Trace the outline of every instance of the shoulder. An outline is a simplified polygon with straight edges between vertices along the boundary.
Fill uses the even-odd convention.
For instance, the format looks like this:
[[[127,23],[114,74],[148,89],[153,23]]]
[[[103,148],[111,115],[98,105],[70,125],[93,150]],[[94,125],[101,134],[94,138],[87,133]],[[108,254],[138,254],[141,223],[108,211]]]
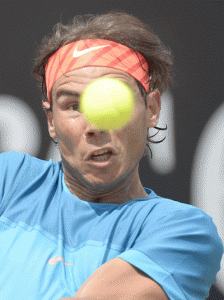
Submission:
[[[148,196],[144,205],[144,209],[148,208],[147,209],[150,220],[153,221],[153,220],[158,221],[164,219],[164,221],[167,220],[176,218],[181,217],[190,218],[194,215],[197,215],[206,218],[212,218],[206,214],[203,210],[190,204],[183,203],[176,200],[173,200],[168,198],[162,197],[158,195],[150,189],[146,189]]]
[[[7,178],[12,177],[16,174],[20,173],[24,167],[23,167],[25,163],[26,159],[26,155],[25,153],[13,152],[6,152],[0,154],[0,167],[1,171],[0,175],[1,177],[6,176]]]
[[[27,153],[24,153],[13,151],[9,152],[0,153],[0,166],[7,167],[13,166],[14,167],[21,167],[24,165],[30,164],[31,165],[37,165],[41,167],[48,166],[52,166],[58,164],[53,162],[52,159],[48,161],[43,160],[32,156]]]
[[[3,184],[4,188],[9,187],[13,184],[22,184],[22,182],[28,182],[35,178],[39,177],[42,175],[51,177],[60,170],[60,162],[55,164],[52,160],[48,161],[42,160],[32,156],[26,153],[14,152],[6,152],[0,154],[0,170],[1,168],[0,177],[0,185]]]
[[[204,232],[204,234],[208,234],[214,237],[217,237],[217,228],[213,221],[212,217],[199,208],[190,204],[183,203],[163,197],[157,196],[153,191],[151,199],[152,203],[149,206],[150,213],[146,222],[147,224],[149,217],[151,225],[155,220],[156,222],[155,224],[157,228],[159,225],[166,227],[171,233],[171,225],[176,231],[185,230],[190,233],[193,228],[199,232]]]
[[[157,196],[155,192],[152,198],[154,203],[153,208],[146,218],[142,227],[142,232],[143,238],[140,238],[141,242],[143,240],[150,239],[159,245],[165,246],[167,252],[169,248],[171,253],[176,248],[179,253],[185,253],[186,256],[197,255],[198,262],[200,257],[203,266],[203,261],[209,261],[218,272],[220,265],[220,261],[223,254],[223,243],[218,233],[217,227],[211,216],[206,213],[201,209],[190,204],[183,203]]]
[[[215,282],[217,273],[220,269],[220,264],[223,253],[223,244],[221,239],[218,234],[217,228],[211,217],[199,208],[192,205],[160,197],[152,192],[145,207],[147,214],[141,226],[141,230],[134,243],[132,248],[118,256],[141,270],[160,284],[172,299],[183,299],[182,292],[188,297],[194,299],[196,294],[201,294],[208,298],[210,286]],[[180,295],[177,298],[173,297],[174,291]]]
[[[17,160],[19,159],[21,160],[25,157],[26,153],[22,153],[14,151],[10,151],[12,152],[4,152],[0,154],[0,162],[1,164],[5,162],[19,161]]]

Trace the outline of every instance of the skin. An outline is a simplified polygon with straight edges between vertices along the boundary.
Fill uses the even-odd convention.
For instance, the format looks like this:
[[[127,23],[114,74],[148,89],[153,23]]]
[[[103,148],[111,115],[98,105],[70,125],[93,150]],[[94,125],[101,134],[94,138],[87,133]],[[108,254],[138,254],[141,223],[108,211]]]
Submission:
[[[52,94],[53,108],[52,112],[46,112],[48,123],[49,134],[53,139],[57,139],[62,159],[65,182],[72,194],[80,199],[88,202],[121,204],[125,202],[140,198],[146,198],[147,194],[142,185],[139,176],[139,163],[144,153],[148,128],[157,126],[161,105],[161,97],[158,90],[151,92],[147,98],[147,110],[145,104],[134,78],[128,74],[122,71],[106,67],[98,67],[94,66],[77,69],[66,74],[57,80],[52,87]],[[93,79],[106,76],[115,77],[128,83],[132,88],[135,94],[136,102],[134,114],[130,122],[124,127],[118,130],[106,132],[102,132],[96,128],[93,124],[88,123],[84,116],[77,111],[78,96],[62,95],[65,91],[81,94],[84,89]],[[99,168],[91,165],[87,158],[88,154],[97,148],[105,147],[110,146],[115,148],[117,152],[112,165],[105,168]],[[43,103],[44,108],[49,108],[50,104],[47,102]]]

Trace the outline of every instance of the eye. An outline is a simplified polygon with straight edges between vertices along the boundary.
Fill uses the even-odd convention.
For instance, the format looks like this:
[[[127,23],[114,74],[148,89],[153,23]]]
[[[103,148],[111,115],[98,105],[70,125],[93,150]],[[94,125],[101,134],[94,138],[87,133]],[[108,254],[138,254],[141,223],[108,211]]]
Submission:
[[[78,111],[79,109],[79,104],[77,103],[75,104],[71,104],[73,105],[68,106],[68,110],[74,111]]]

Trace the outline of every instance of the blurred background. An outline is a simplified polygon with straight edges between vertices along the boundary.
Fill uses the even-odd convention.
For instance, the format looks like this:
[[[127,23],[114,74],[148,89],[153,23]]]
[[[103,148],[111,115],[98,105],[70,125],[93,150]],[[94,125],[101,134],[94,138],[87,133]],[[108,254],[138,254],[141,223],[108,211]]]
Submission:
[[[13,151],[26,152],[33,156],[46,160],[51,158],[55,161],[60,160],[60,155],[58,150],[54,145],[48,134],[46,118],[41,106],[41,95],[37,87],[37,83],[31,75],[31,71],[36,49],[41,43],[44,36],[50,34],[54,25],[61,21],[65,23],[76,15],[105,13],[114,10],[122,10],[135,16],[152,27],[154,31],[172,51],[174,55],[175,71],[175,83],[162,97],[163,101],[159,125],[163,127],[167,124],[168,130],[159,134],[158,138],[166,136],[166,140],[162,144],[152,145],[153,159],[148,155],[142,158],[140,165],[140,174],[143,186],[151,188],[158,194],[177,201],[198,206],[211,216],[217,227],[220,236],[224,242],[224,208],[223,204],[224,192],[223,184],[224,176],[224,129],[223,78],[224,62],[223,58],[224,48],[224,1],[192,1],[138,0],[80,0],[46,1],[19,0],[1,0],[0,5],[0,135],[0,152]],[[224,258],[221,269],[217,276],[217,282],[211,289],[209,299],[224,299]]]

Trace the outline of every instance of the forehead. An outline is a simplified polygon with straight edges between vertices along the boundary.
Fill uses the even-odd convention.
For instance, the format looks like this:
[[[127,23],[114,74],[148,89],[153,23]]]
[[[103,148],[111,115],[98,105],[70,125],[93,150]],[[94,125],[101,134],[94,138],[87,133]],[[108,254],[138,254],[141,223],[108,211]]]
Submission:
[[[131,85],[132,87],[136,87],[136,82],[134,78],[130,75],[120,70],[115,69],[107,67],[89,66],[90,67],[86,67],[74,70],[67,73],[58,79],[54,84],[52,88],[52,94],[57,90],[62,87],[66,85],[72,86],[74,87],[78,87],[81,89],[83,88],[93,80],[102,77],[106,76],[111,77],[115,77],[125,81]]]

